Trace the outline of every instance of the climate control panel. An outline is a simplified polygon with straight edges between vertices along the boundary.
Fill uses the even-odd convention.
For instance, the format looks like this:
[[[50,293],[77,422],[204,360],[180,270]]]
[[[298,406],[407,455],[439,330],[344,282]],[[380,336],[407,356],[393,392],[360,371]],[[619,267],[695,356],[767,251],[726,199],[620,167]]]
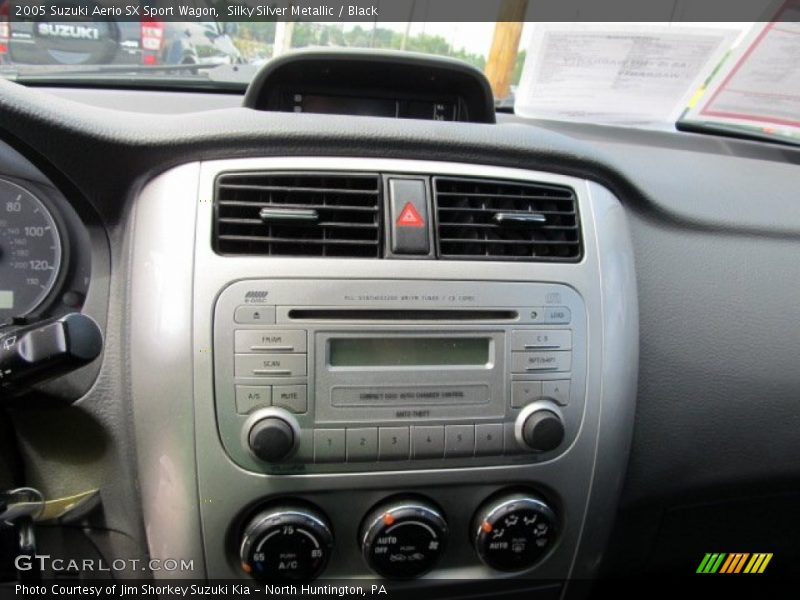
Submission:
[[[477,506],[466,530],[453,530],[446,511],[434,500],[422,494],[395,494],[382,499],[369,509],[360,521],[355,540],[334,538],[334,529],[322,508],[306,500],[282,499],[270,501],[251,512],[243,522],[237,547],[239,563],[244,574],[262,581],[308,581],[322,575],[334,549],[343,554],[359,552],[365,566],[378,577],[395,580],[414,579],[435,570],[448,557],[450,540],[457,542],[466,535],[472,543],[472,562],[479,561],[494,570],[508,572],[522,572],[535,566],[543,560],[554,545],[558,531],[558,520],[555,509],[536,492],[526,489],[498,490]]]
[[[471,562],[481,562],[493,570],[519,573],[534,567],[544,559],[554,544],[558,533],[558,519],[554,508],[536,492],[526,489],[498,490],[477,506],[466,530],[454,530],[447,513],[436,501],[422,494],[395,494],[382,499],[369,509],[360,521],[355,540],[334,536],[334,527],[323,509],[308,501],[293,499],[271,500],[247,514],[241,525],[236,552],[242,574],[261,581],[309,581],[322,575],[334,551],[344,554],[360,554],[365,567],[379,577],[397,580],[418,578],[434,570],[449,559],[451,538],[456,549],[461,545],[459,541],[467,537],[472,543]]]

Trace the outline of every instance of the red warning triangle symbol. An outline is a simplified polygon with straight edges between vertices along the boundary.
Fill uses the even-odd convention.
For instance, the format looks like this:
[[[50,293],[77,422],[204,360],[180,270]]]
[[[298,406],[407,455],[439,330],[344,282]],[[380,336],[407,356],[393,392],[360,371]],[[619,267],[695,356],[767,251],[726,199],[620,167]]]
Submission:
[[[410,227],[425,227],[425,221],[411,202],[407,202],[396,221],[397,226]]]

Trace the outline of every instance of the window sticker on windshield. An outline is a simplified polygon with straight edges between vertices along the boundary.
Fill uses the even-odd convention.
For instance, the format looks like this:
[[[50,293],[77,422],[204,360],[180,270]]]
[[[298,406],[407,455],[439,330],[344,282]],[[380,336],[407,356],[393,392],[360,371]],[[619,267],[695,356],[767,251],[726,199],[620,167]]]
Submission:
[[[698,104],[686,114],[685,120],[698,121],[750,128],[766,133],[800,136],[800,70],[796,64],[800,55],[800,3],[785,4],[774,22],[758,24],[737,53],[716,76]]]
[[[524,67],[514,112],[526,117],[642,125],[662,124],[671,127],[696,89],[740,33],[734,23],[732,29],[684,26],[597,23],[565,26],[561,24],[537,24],[527,51],[528,59]]]

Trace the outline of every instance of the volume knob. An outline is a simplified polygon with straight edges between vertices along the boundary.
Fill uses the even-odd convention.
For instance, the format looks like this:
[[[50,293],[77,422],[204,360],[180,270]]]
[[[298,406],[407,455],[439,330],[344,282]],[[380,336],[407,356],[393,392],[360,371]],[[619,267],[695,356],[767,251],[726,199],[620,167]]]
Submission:
[[[288,458],[295,452],[299,444],[300,432],[296,419],[289,413],[281,409],[269,408],[254,412],[245,423],[243,434],[245,445],[256,458],[266,462],[279,462]]]
[[[524,409],[518,416],[515,428],[517,440],[535,452],[549,452],[559,447],[565,438],[565,427],[560,411],[556,405],[547,401],[537,401]]]

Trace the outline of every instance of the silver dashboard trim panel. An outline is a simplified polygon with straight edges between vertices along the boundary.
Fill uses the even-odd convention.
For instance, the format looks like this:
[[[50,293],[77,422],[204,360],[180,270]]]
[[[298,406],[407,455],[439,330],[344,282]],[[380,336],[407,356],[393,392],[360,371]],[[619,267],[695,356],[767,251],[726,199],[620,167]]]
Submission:
[[[547,560],[522,575],[540,578],[588,577],[594,573],[609,530],[627,460],[634,411],[638,350],[638,312],[631,246],[623,207],[608,190],[586,180],[535,171],[445,162],[350,158],[281,157],[210,161],[171,169],[153,180],[138,197],[135,225],[132,360],[134,412],[140,478],[150,546],[155,556],[178,551],[187,556],[203,554],[208,578],[243,577],[231,556],[230,538],[244,511],[263,498],[298,494],[316,503],[332,517],[341,547],[332,558],[326,577],[371,577],[354,543],[359,518],[346,523],[339,515],[356,515],[398,490],[427,494],[442,505],[449,516],[451,530],[467,529],[473,510],[463,511],[464,504],[476,508],[489,494],[507,486],[531,484],[557,507],[562,535]],[[587,339],[586,410],[579,434],[569,452],[547,461],[525,465],[294,475],[270,475],[243,470],[230,460],[219,441],[213,394],[213,313],[218,294],[232,282],[251,278],[370,279],[536,282],[561,283],[575,288],[586,304]],[[426,261],[423,273],[419,261],[409,260],[226,257],[214,254],[211,244],[214,179],[220,172],[250,170],[372,171],[385,173],[446,175],[524,180],[568,185],[576,191],[582,222],[585,251],[580,263],[514,263],[473,261]],[[480,578],[508,576],[489,570],[465,543],[425,578]],[[166,479],[163,464],[182,469]]]

